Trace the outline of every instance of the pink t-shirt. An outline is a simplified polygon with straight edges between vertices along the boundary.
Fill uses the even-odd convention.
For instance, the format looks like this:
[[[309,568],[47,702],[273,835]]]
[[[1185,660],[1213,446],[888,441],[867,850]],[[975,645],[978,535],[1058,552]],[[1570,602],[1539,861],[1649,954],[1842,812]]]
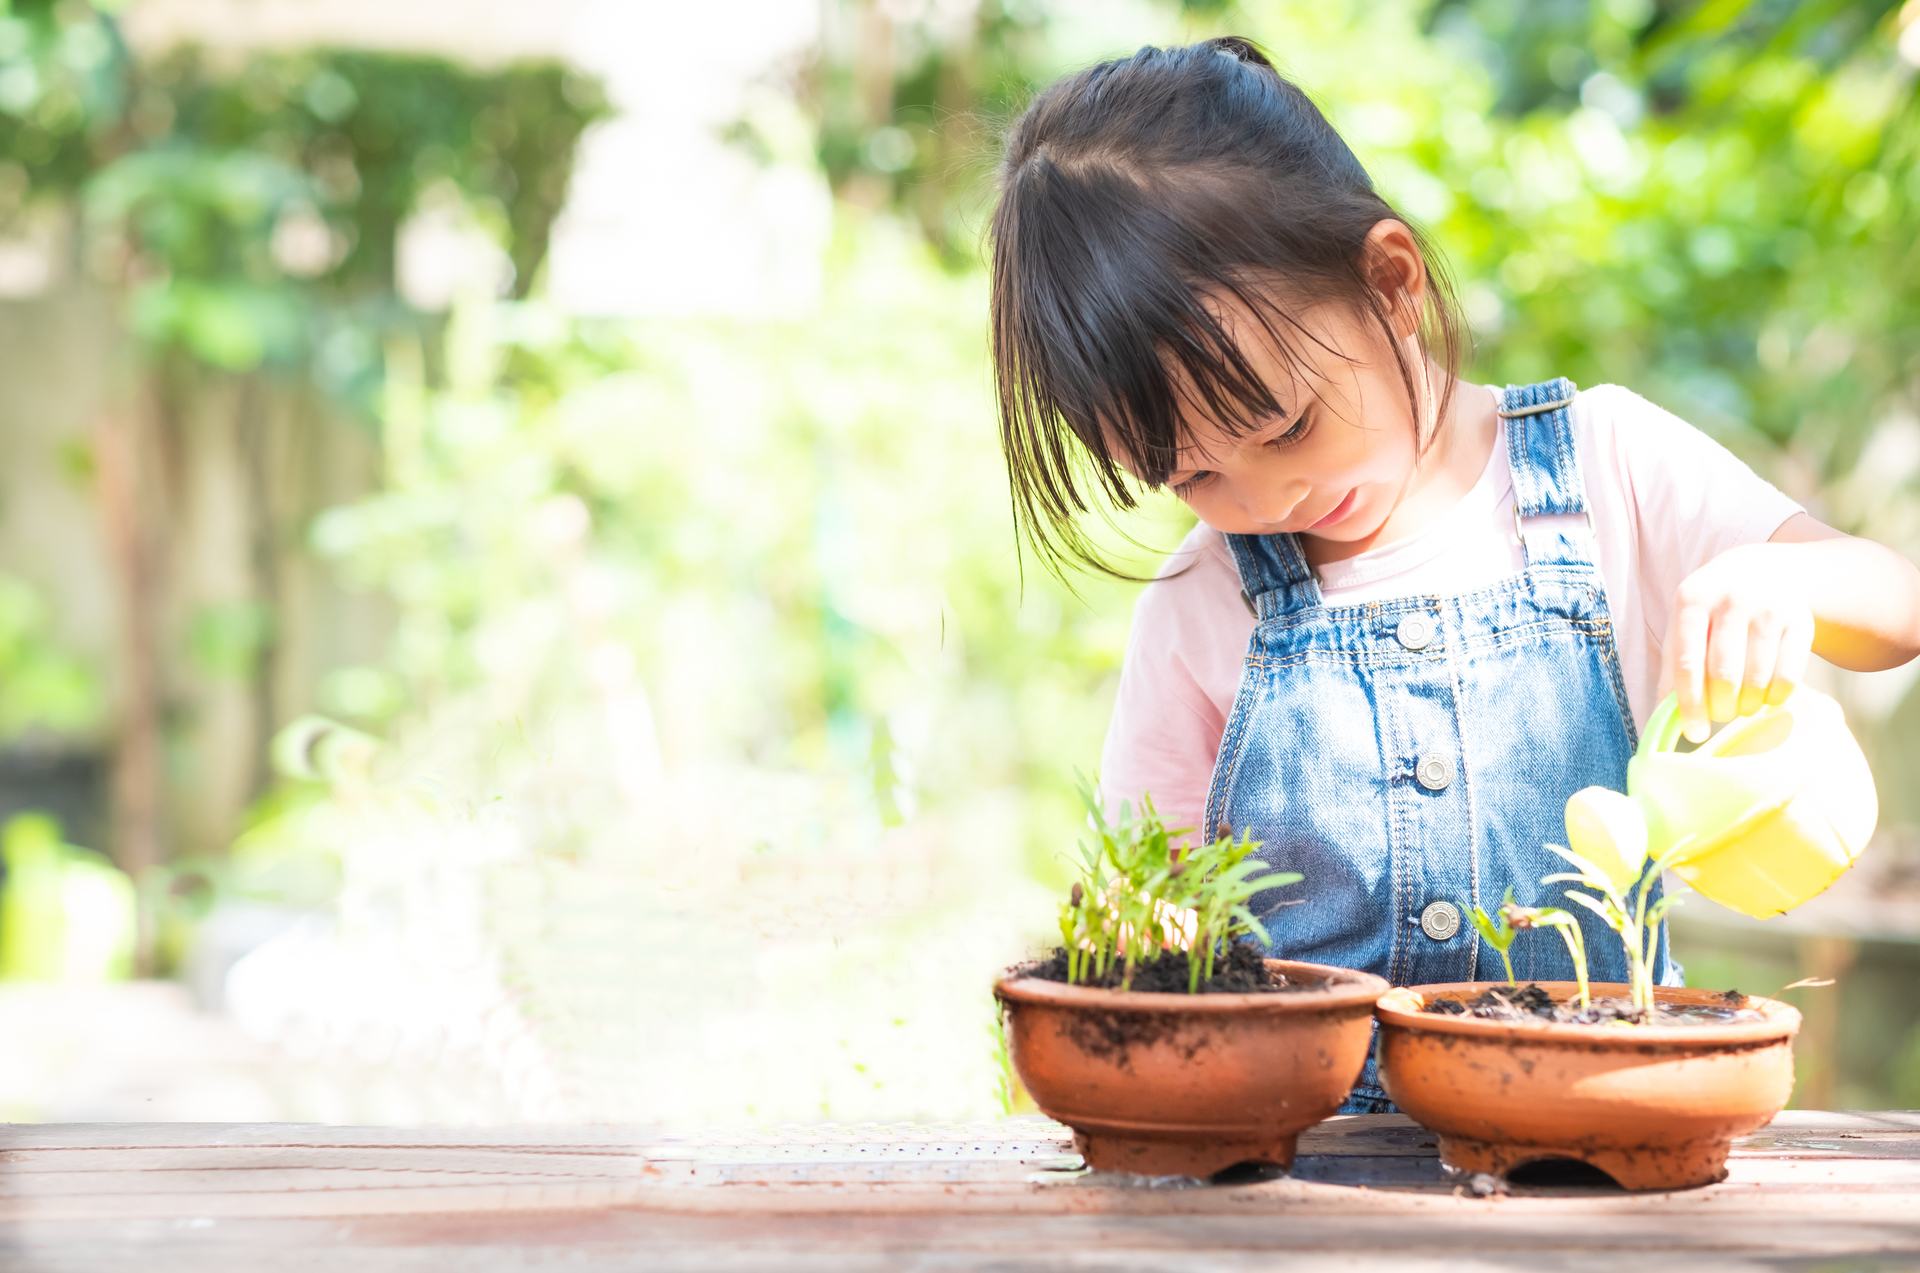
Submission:
[[[1657,703],[1663,643],[1675,589],[1688,574],[1732,547],[1765,540],[1801,508],[1705,434],[1624,388],[1608,385],[1577,393],[1571,411],[1596,541],[1596,557],[1614,621],[1614,637],[1635,721],[1642,726]],[[1215,757],[1236,695],[1255,620],[1243,600],[1237,571],[1220,532],[1198,524],[1136,603],[1116,701],[1102,757],[1101,791],[1109,804],[1148,793],[1170,826],[1197,826],[1204,812]],[[1323,596],[1331,606],[1418,595],[1453,596],[1480,589],[1521,571],[1525,563],[1513,523],[1513,494],[1504,421],[1486,467],[1473,488],[1439,520],[1412,536],[1317,569]],[[1584,517],[1530,521],[1584,527]]]

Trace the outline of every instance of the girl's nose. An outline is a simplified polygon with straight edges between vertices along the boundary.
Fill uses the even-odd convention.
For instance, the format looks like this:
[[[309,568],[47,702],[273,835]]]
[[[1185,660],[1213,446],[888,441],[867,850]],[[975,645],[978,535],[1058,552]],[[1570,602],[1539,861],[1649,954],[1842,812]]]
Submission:
[[[1278,525],[1286,520],[1309,492],[1310,487],[1297,483],[1288,483],[1283,485],[1255,486],[1242,496],[1241,504],[1244,514],[1254,522],[1269,525]]]

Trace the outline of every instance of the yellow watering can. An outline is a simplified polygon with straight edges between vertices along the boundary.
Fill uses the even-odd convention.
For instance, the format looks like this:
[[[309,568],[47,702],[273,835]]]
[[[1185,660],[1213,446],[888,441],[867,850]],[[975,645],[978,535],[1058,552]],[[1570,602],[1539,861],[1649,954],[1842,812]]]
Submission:
[[[1785,912],[1823,891],[1858,858],[1876,826],[1877,798],[1870,771],[1836,701],[1802,686],[1784,702],[1735,719],[1693,752],[1678,752],[1682,724],[1672,695],[1655,712],[1628,767],[1628,795],[1590,786],[1567,801],[1566,820],[1570,847],[1599,864],[1624,887],[1647,861],[1680,847],[1671,869],[1697,891],[1722,904],[1760,919]]]

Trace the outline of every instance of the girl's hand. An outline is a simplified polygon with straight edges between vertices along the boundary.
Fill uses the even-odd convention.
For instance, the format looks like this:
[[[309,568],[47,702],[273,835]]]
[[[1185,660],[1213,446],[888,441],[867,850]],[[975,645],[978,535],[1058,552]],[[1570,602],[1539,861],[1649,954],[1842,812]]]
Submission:
[[[1920,570],[1899,553],[1873,542],[1843,534],[1801,512],[1782,524],[1766,543],[1743,545],[1719,556],[1687,577],[1679,586],[1664,652],[1664,678],[1677,696],[1685,736],[1696,744],[1708,738],[1710,724],[1783,702],[1803,678],[1810,653],[1853,671],[1875,671],[1900,666],[1920,653]]]
[[[1816,618],[1810,598],[1780,550],[1785,544],[1748,544],[1726,552],[1684,579],[1677,591],[1665,648],[1665,675],[1677,697],[1684,737],[1697,744],[1707,740],[1711,724],[1754,712],[1764,704],[1782,704],[1803,678],[1816,637]]]

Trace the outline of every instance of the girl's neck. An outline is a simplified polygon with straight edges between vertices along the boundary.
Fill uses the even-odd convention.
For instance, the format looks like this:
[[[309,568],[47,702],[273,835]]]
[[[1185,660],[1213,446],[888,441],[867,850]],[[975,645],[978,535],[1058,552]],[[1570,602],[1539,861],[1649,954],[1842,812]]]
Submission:
[[[1498,433],[1497,400],[1490,389],[1462,381],[1456,381],[1445,419],[1438,424],[1432,445],[1410,473],[1392,512],[1373,535],[1357,540],[1336,542],[1302,535],[1302,547],[1309,564],[1316,566],[1347,559],[1408,537],[1427,528],[1455,506],[1477,482],[1487,466]],[[1446,372],[1429,360],[1427,385],[1444,385]]]

